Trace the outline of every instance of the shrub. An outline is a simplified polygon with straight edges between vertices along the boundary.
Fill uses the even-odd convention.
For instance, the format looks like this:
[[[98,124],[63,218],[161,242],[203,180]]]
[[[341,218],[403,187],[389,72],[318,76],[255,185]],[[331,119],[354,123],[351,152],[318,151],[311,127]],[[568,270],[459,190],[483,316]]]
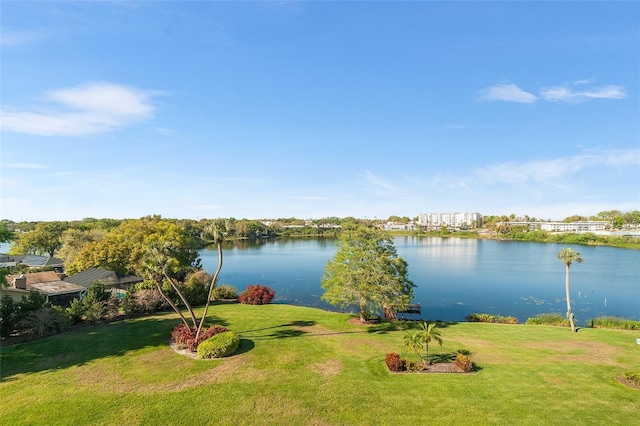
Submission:
[[[640,386],[640,374],[633,371],[627,371],[624,373],[624,377],[629,381],[633,383],[638,386]]]
[[[529,325],[546,325],[563,326],[567,327],[570,326],[569,319],[562,315],[557,313],[543,313],[545,314],[540,314],[535,317],[531,317],[527,319],[526,324]]]
[[[95,323],[100,321],[106,316],[107,312],[107,302],[94,300],[89,303],[84,303],[85,311],[85,317],[88,322]]]
[[[223,284],[215,287],[213,290],[212,296],[214,300],[229,299],[238,299],[237,290],[234,286]]]
[[[401,371],[405,371],[405,362],[400,358],[399,354],[395,353],[388,353],[385,358],[385,362],[389,370],[396,372]]]
[[[237,350],[240,340],[238,335],[232,331],[224,331],[226,332],[219,333],[205,340],[197,346],[197,352],[198,358],[204,359],[219,358],[231,355]]]
[[[181,287],[184,295],[191,305],[202,305],[206,303],[211,277],[207,272],[200,270],[187,275],[184,282]]]
[[[469,356],[462,353],[458,353],[455,360],[455,364],[465,372],[469,372],[473,371],[474,367],[473,365],[472,358]]]
[[[239,299],[240,303],[255,305],[261,305],[268,304],[274,299],[275,295],[275,291],[269,287],[258,284],[249,285],[244,292],[240,294]]]
[[[44,307],[33,311],[28,312],[20,323],[31,332],[39,337],[60,332],[64,325],[65,319],[55,309]]]
[[[425,370],[425,366],[424,362],[417,362],[409,360],[405,360],[407,361],[404,361],[405,366],[404,369],[411,372],[418,372],[423,371]]]
[[[202,330],[196,342],[195,337],[197,330],[195,327],[188,327],[183,323],[182,323],[172,329],[171,335],[175,343],[181,347],[186,348],[193,352],[195,352],[200,343],[214,336],[228,331],[227,327],[216,325],[212,326]]]
[[[490,323],[513,324],[518,324],[518,319],[512,316],[508,316],[506,317],[498,315],[494,315],[483,313],[474,313],[467,315],[466,320],[469,322],[481,322]]]
[[[123,310],[126,315],[133,315],[145,313],[153,313],[162,308],[166,302],[158,290],[154,288],[150,289],[141,288],[139,289],[129,289],[121,304]]]
[[[604,317],[597,317],[591,320],[591,327],[596,328],[610,328],[617,329],[636,330],[640,330],[640,321],[635,321],[617,317],[611,316],[606,316]]]
[[[21,319],[19,307],[9,295],[5,294],[0,300],[0,337],[7,337],[18,328],[18,324]]]
[[[74,298],[66,309],[66,313],[69,320],[71,324],[75,324],[80,323],[83,319],[85,312],[85,307],[83,303],[78,299]]]

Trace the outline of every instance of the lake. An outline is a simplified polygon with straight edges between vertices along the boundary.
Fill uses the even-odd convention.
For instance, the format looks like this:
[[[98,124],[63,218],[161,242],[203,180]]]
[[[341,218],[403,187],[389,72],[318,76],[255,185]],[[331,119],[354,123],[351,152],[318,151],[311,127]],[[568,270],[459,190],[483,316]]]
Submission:
[[[572,263],[570,276],[572,307],[579,323],[583,325],[595,316],[612,315],[640,321],[640,251],[608,247],[469,239],[409,236],[393,238],[398,253],[409,264],[409,277],[417,286],[414,290],[414,303],[422,304],[422,319],[460,321],[470,313],[485,313],[517,317],[521,322],[540,313],[557,312],[562,314],[566,313],[565,290],[565,264],[555,257],[560,249],[569,247],[582,253],[584,263]],[[320,283],[326,263],[336,252],[335,241],[324,239],[288,239],[251,242],[245,241],[229,243],[224,246],[224,261],[218,284],[230,284],[242,291],[247,285],[257,283],[271,287],[276,291],[276,302],[335,310],[339,309],[320,300],[323,290]],[[200,251],[203,267],[212,274],[217,266],[217,253],[214,248]],[[406,318],[418,318],[409,314]]]

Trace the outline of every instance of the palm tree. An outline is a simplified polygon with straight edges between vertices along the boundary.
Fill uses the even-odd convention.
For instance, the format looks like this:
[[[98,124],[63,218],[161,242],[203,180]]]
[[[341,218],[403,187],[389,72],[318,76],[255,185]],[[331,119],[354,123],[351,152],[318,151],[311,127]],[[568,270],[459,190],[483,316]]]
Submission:
[[[416,331],[410,332],[405,333],[404,340],[405,346],[410,350],[414,352],[422,359],[421,352],[425,345],[423,337],[423,333]],[[426,361],[424,358],[423,362],[426,366]]]
[[[423,322],[421,325],[423,330],[421,334],[426,350],[425,359],[425,363],[429,363],[428,358],[429,343],[433,342],[438,343],[441,347],[443,343],[440,331],[437,327],[437,323],[429,323]]]
[[[222,220],[218,220],[211,225],[211,227],[206,231],[213,237],[213,241],[217,247],[219,261],[218,266],[212,278],[206,303],[202,317],[196,333],[195,339],[197,341],[203,327],[211,301],[214,288],[219,274],[221,270],[223,261],[222,244],[225,238],[225,225]]]
[[[574,316],[571,309],[570,296],[570,267],[573,261],[580,263],[584,260],[583,259],[580,253],[576,251],[574,252],[570,247],[565,249],[561,249],[557,254],[557,258],[563,261],[566,267],[566,282],[565,286],[567,307],[567,316],[569,319],[572,331],[573,332],[577,332],[574,320]]]
[[[150,279],[155,284],[157,289],[165,300],[180,317],[185,325],[190,328],[197,326],[197,321],[193,309],[180,290],[178,286],[170,276],[170,271],[177,261],[171,256],[171,249],[170,244],[152,244],[148,249],[141,263],[141,268],[143,276]],[[180,308],[163,292],[162,283],[166,279],[180,298],[188,312],[192,322],[192,326],[190,326]]]

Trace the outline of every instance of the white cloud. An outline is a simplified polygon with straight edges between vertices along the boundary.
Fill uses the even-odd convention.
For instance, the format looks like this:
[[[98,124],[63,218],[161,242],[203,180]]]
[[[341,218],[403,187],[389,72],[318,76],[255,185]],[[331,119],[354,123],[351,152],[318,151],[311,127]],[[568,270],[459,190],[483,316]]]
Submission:
[[[524,103],[535,103],[538,98],[534,95],[521,89],[516,85],[509,83],[501,83],[496,85],[482,89],[479,92],[478,100],[483,101],[502,101]]]
[[[150,102],[151,97],[156,93],[145,91],[132,87],[105,82],[90,82],[76,87],[48,91],[44,95],[44,104],[25,110],[17,110],[13,108],[0,110],[0,122],[3,130],[19,133],[47,136],[81,136],[102,133],[150,119],[153,115],[153,107]]]
[[[596,151],[584,154],[542,161],[533,161],[524,163],[508,162],[490,166],[476,170],[475,174],[484,182],[493,183],[497,182],[514,184],[528,182],[561,184],[563,180],[577,173],[587,167],[599,166],[616,167],[631,165],[636,165],[640,163],[640,149],[625,151],[612,151],[600,152]]]
[[[367,185],[369,187],[369,191],[377,195],[385,196],[389,196],[395,194],[401,193],[406,191],[406,189],[393,184],[393,183],[386,179],[379,176],[368,170],[367,170],[364,177]]]
[[[606,85],[604,86],[587,88],[583,90],[575,90],[570,87],[564,86],[558,86],[542,88],[539,92],[543,99],[551,102],[572,103],[582,102],[595,99],[622,99],[626,97],[626,92],[624,87],[616,85]],[[576,85],[582,85],[589,83],[581,81],[573,84]]]
[[[41,31],[33,30],[24,30],[16,31],[3,28],[0,31],[0,46],[16,46],[28,44],[36,42],[46,37],[45,33]]]
[[[626,98],[627,94],[625,88],[619,85],[608,85],[593,87],[589,87],[596,80],[592,79],[579,80],[567,85],[552,86],[540,88],[538,91],[542,99],[550,102],[567,103],[577,103],[597,99],[621,99]],[[536,103],[540,98],[526,91],[511,83],[502,83],[482,89],[478,93],[478,101],[500,101],[524,103]],[[576,89],[575,86],[580,86],[580,89]]]
[[[46,166],[41,164],[29,163],[2,163],[1,166],[4,169],[10,168],[19,169],[43,169],[48,167]]]

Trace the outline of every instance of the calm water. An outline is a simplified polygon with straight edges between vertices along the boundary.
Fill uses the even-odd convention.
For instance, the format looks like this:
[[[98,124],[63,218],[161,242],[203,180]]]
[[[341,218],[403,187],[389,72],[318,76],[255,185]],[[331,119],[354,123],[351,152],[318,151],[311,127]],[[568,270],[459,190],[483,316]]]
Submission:
[[[611,315],[640,320],[640,251],[614,248],[451,238],[423,237],[397,237],[394,242],[398,253],[409,263],[409,278],[416,284],[414,302],[422,305],[422,318],[457,321],[474,312],[516,316],[522,321],[539,313],[566,311],[565,292],[565,265],[555,257],[561,248],[570,247],[581,252],[584,262],[571,265],[571,289],[572,307],[578,320],[583,323],[594,316]],[[248,284],[258,283],[272,287],[277,293],[277,302],[337,310],[319,299],[323,292],[320,283],[326,262],[334,255],[336,248],[332,240],[296,239],[240,243],[225,248],[223,268],[218,283],[235,285],[241,292]],[[208,249],[201,251],[202,264],[208,272],[213,272],[217,265],[217,251]]]

